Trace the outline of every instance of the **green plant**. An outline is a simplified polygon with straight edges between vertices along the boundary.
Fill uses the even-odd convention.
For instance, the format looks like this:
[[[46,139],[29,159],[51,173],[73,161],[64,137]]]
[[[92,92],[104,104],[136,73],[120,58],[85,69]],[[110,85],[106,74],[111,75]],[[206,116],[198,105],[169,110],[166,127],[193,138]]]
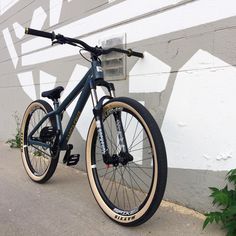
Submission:
[[[203,225],[203,229],[210,223],[214,222],[223,226],[222,228],[227,230],[227,236],[235,236],[236,234],[236,169],[231,169],[228,173],[226,177],[229,183],[233,184],[233,188],[231,189],[230,190],[227,184],[223,189],[220,189],[212,187],[210,189],[212,192],[210,196],[211,197],[213,198],[213,205],[216,205],[221,208],[220,211],[210,212],[206,214],[205,213],[206,218]]]
[[[9,143],[11,148],[20,148],[20,141],[21,143],[20,138],[20,120],[19,116],[17,112],[16,111],[13,115],[13,117],[16,123],[16,135],[15,133],[14,138],[10,139],[8,139],[6,143]]]

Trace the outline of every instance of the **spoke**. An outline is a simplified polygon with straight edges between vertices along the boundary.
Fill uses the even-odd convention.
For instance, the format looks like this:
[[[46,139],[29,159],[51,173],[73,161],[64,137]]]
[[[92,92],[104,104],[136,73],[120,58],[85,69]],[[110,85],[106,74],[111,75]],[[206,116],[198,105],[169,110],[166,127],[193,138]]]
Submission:
[[[125,134],[133,118],[133,116],[131,116],[131,118],[124,132]]]
[[[112,181],[111,181],[113,177],[114,179],[113,175],[114,177],[114,170],[112,170],[113,172],[113,174],[109,182],[108,183],[108,184],[104,192],[106,193],[107,190],[109,186]]]
[[[109,200],[111,195],[113,188],[113,186],[115,182],[116,168],[115,171],[113,166],[114,175],[111,188],[109,196]]]
[[[133,192],[137,199],[141,202],[141,201],[138,196],[134,191],[133,189]],[[131,175],[129,175],[133,178],[134,182],[136,182],[133,176]],[[120,175],[121,177],[121,174],[119,172],[118,170],[118,172]],[[141,192],[143,192],[141,189],[140,187]],[[128,182],[126,180],[123,181]],[[138,185],[137,182],[136,184]],[[145,194],[145,193],[144,192],[144,194]]]
[[[149,190],[149,186],[136,174],[133,170],[129,168],[129,167],[128,165],[129,170],[141,181]],[[136,180],[135,182],[137,183]],[[144,193],[143,190],[142,192]]]
[[[136,202],[135,193],[134,192],[133,183],[130,172],[128,171],[130,177],[131,187],[133,194],[135,205],[136,206],[137,205]]]
[[[130,168],[140,168],[149,169],[153,169],[153,167],[149,167],[137,166],[131,166],[129,165]]]
[[[124,130],[126,130],[127,118],[128,113],[126,111],[126,116],[125,121]]]
[[[117,196],[117,186],[116,185],[117,183],[115,179],[115,184],[116,194],[116,198]],[[119,198],[117,198],[118,205],[119,207]],[[117,171],[117,168],[116,169]],[[114,202],[115,204],[115,201]]]
[[[99,176],[100,178],[105,177],[106,174],[109,174],[114,171],[112,170],[108,172],[107,172],[103,175]],[[109,169],[108,167],[107,169]]]
[[[50,156],[49,154],[45,152],[33,145],[31,146],[33,147],[42,153],[43,153],[51,158],[51,154]]]
[[[103,184],[104,180],[108,170],[108,168],[107,168],[105,173],[103,177],[103,179],[101,184]]]
[[[135,127],[135,132],[134,132],[132,140],[133,140],[131,144],[129,145],[132,146],[136,139],[134,139],[136,135],[138,124],[139,124],[137,120],[136,129]],[[141,129],[141,131],[142,131],[142,130]],[[129,148],[128,147],[128,149],[129,149]]]
[[[122,179],[120,179],[120,180],[117,192],[116,191],[116,196],[114,202],[115,204],[116,198],[119,206],[120,204],[119,203],[119,199],[118,195],[121,184]],[[117,170],[118,175],[119,173],[119,171]]]
[[[123,184],[123,189],[122,187],[123,191],[123,201],[124,199],[123,204],[124,202],[123,206],[124,204],[124,210],[125,208],[125,198],[124,189],[125,187],[123,174],[124,172],[122,174],[122,169],[120,169],[121,173],[121,176]],[[125,171],[125,170],[124,169],[124,171]]]
[[[153,159],[151,156],[150,158],[146,158],[135,161],[133,161],[133,163],[137,163],[143,161]]]
[[[139,169],[144,173],[150,178],[152,179],[153,178],[149,175],[142,169],[144,167],[141,167],[135,163],[132,163],[136,165],[137,166],[133,167],[129,165],[129,167],[134,168],[138,168]],[[145,168],[152,169],[151,167],[147,167]]]
[[[131,209],[131,207],[128,195],[127,190],[126,186],[125,188],[124,186],[126,195],[128,201],[129,209]],[[124,170],[123,175],[126,170],[126,168],[124,168]],[[127,187],[129,187],[128,185]],[[124,181],[124,178],[123,179]],[[125,186],[125,183],[124,184]]]
[[[135,149],[131,151],[128,152],[133,152],[146,149],[149,148],[151,148],[151,146],[149,146],[147,147]]]
[[[34,168],[37,173],[39,172],[38,169],[37,164],[38,162],[36,158],[34,158],[35,160],[35,164],[36,162],[35,168]]]
[[[132,150],[130,149],[134,146],[132,146],[142,132],[144,130],[140,130],[140,132],[138,134],[129,147],[129,150]],[[143,140],[142,139],[142,141],[143,141]],[[136,146],[136,145],[135,144],[135,146]]]
[[[42,171],[43,172],[42,164],[41,161],[41,157],[39,157],[39,167],[40,165],[39,172],[41,168],[41,170],[40,175]]]
[[[43,160],[44,164],[44,167],[45,165],[47,170],[48,166],[45,160],[46,159],[48,158],[44,156]]]
[[[46,169],[47,171],[48,166],[45,161],[46,158],[48,161],[48,157],[49,153],[46,157],[45,153],[42,152],[42,156],[41,161],[42,159],[44,163],[44,167],[46,166],[46,168],[44,168],[44,172],[45,173]]]
[[[108,138],[109,139],[111,143],[112,141],[113,139],[114,144],[112,145],[116,147],[115,148],[116,153],[119,152],[120,150],[119,146],[120,147],[119,141],[117,145],[117,141],[115,141],[113,134],[111,138],[112,140],[111,140]],[[111,131],[111,127],[109,126],[109,122],[107,122],[109,130],[110,129]],[[107,134],[106,130],[105,129],[106,134]],[[105,136],[109,137],[108,136],[108,135]],[[110,120],[112,120],[111,118]],[[119,151],[118,150],[119,148]]]
[[[133,146],[128,149],[131,150],[131,148],[135,147],[136,146],[148,138],[147,136],[146,138],[137,143]]]

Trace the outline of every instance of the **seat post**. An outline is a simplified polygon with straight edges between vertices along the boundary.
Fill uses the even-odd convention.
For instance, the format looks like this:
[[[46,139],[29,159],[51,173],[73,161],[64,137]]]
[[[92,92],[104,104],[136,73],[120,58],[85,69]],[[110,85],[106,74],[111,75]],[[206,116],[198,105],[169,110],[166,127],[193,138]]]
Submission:
[[[59,107],[59,103],[58,99],[53,99],[54,110],[55,110]]]
[[[55,114],[56,121],[57,127],[57,133],[59,136],[62,132],[62,125],[61,121],[62,117],[62,114]],[[57,110],[58,106],[59,108],[59,103],[58,99],[54,98],[53,100],[54,110]]]

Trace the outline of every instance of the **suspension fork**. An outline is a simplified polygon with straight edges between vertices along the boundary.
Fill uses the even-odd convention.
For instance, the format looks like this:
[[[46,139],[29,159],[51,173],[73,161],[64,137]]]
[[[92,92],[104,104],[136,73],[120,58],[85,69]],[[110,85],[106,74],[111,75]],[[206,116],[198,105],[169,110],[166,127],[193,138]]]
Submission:
[[[128,148],[126,139],[125,134],[124,128],[122,122],[121,116],[121,112],[120,111],[115,113],[113,113],[116,124],[117,134],[118,134],[119,144],[121,148],[121,153],[128,153]]]
[[[114,98],[115,94],[115,92],[114,85],[110,83],[105,82],[104,80],[102,84],[101,84],[101,80],[98,84],[107,87],[110,93],[110,96],[105,96],[103,97],[98,101],[96,90],[96,86],[95,84],[91,84],[90,86],[91,90],[91,95],[94,109],[93,110],[94,116],[96,121],[96,125],[99,138],[100,145],[104,161],[106,164],[110,164],[114,163],[113,157],[110,155],[108,146],[104,127],[103,122],[103,113],[102,109],[103,105],[103,101],[106,99],[110,99]],[[120,154],[116,153],[112,153],[114,154],[112,155],[117,154],[121,156],[128,154],[128,149],[124,128],[122,122],[121,116],[121,112],[117,111],[119,112],[117,112],[113,114],[116,125],[116,129],[117,131],[119,144],[121,148]]]
[[[91,94],[93,106],[93,112],[96,123],[97,131],[99,139],[100,145],[104,163],[106,164],[110,164],[111,162],[111,158],[110,156],[106,138],[105,133],[103,122],[103,114],[102,110],[103,100],[105,100],[107,96],[104,96],[99,102],[98,99],[96,89],[96,85],[95,80],[91,80],[90,84]]]

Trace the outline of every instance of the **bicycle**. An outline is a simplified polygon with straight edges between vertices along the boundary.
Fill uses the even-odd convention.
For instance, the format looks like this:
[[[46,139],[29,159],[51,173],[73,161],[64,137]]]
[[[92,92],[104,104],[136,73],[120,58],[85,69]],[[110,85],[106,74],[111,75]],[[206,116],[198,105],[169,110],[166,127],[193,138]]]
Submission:
[[[53,100],[53,108],[44,100],[33,101],[27,108],[24,114],[21,127],[21,154],[24,167],[30,178],[37,183],[44,183],[51,178],[56,169],[61,151],[66,151],[62,162],[68,165],[76,165],[80,158],[79,154],[71,155],[72,146],[68,142],[83,109],[90,95],[92,99],[94,117],[89,128],[86,143],[86,166],[89,183],[94,196],[104,213],[114,221],[125,226],[134,226],[144,223],[154,214],[159,206],[164,194],[167,176],[167,162],[164,142],[160,131],[156,122],[147,109],[138,102],[130,98],[122,97],[116,97],[114,84],[104,80],[102,65],[99,56],[113,52],[123,53],[129,56],[143,57],[143,53],[116,48],[104,49],[100,47],[93,47],[78,39],[66,37],[62,35],[27,28],[24,33],[51,39],[53,44],[68,44],[82,48],[91,54],[91,67],[82,79],[65,99],[59,104],[60,95],[64,88],[60,86],[48,91],[43,92],[41,96]],[[63,113],[70,103],[80,94],[77,103],[64,131],[62,125]],[[98,99],[96,91],[96,86],[101,86],[108,90],[108,94]]]

